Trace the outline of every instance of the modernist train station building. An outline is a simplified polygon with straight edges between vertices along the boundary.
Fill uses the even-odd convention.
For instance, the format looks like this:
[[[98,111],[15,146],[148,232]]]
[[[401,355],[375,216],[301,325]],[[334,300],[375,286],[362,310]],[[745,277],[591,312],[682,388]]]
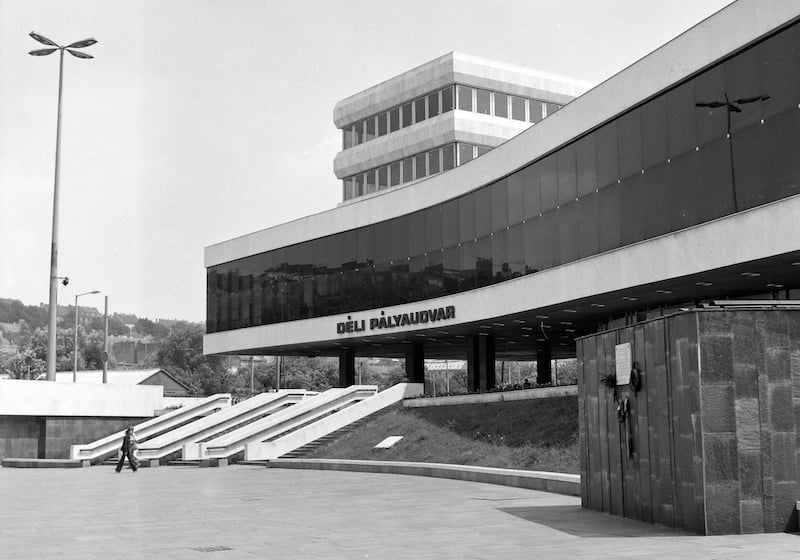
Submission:
[[[355,382],[354,357],[405,357],[410,381],[422,380],[424,359],[464,359],[468,364],[470,389],[484,391],[495,385],[494,360],[536,360],[545,378],[551,358],[576,357],[576,339],[611,328],[646,321],[685,308],[731,301],[800,300],[800,4],[739,0],[597,86],[451,53],[339,102],[333,114],[344,141],[333,168],[342,182],[343,202],[333,209],[207,247],[207,333],[204,340],[206,354],[339,356],[343,385]]]

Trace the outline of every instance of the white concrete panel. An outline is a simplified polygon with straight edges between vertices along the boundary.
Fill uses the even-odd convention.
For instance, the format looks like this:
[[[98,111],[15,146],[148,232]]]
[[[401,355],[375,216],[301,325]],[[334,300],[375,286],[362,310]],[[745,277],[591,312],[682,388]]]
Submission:
[[[13,380],[0,380],[0,415],[82,416],[145,417],[154,416],[155,410],[163,408],[163,386],[150,386],[72,384],[43,381]]]
[[[739,0],[575,100],[537,125],[532,127],[466,166],[405,186],[386,190],[381,196],[369,197],[356,203],[342,205],[334,209],[210,246],[205,249],[205,267],[211,266],[277,248],[386,220],[437,204],[479,188],[531,162],[705,67],[785,23],[800,17],[800,3],[796,0]]]
[[[595,85],[588,81],[494,61],[457,52],[451,52],[355,94],[337,103],[334,109],[334,121],[338,129],[366,117],[373,115],[455,82],[534,98],[563,104]]]
[[[292,344],[303,344],[325,340],[363,339],[370,331],[336,334],[336,323],[345,320],[348,314],[354,320],[368,320],[384,311],[387,316],[449,306],[456,306],[456,317],[439,323],[427,323],[423,328],[461,324],[566,303],[591,296],[800,250],[800,195],[690,228],[550,269],[475,290],[422,302],[332,316],[240,329],[204,335],[204,353],[211,354]],[[395,327],[391,332],[412,332],[421,328],[416,326]],[[384,335],[389,331],[376,331]]]

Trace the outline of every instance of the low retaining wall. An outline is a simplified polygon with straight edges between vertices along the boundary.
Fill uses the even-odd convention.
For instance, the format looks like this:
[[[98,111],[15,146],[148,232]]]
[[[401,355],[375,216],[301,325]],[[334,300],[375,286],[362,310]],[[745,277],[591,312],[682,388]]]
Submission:
[[[578,395],[578,385],[566,385],[562,386],[483,393],[409,399],[404,400],[403,405],[407,407],[423,407],[455,405],[524,400]]]
[[[278,459],[267,462],[267,467],[274,468],[312,469],[413,475],[434,477],[511,486],[575,496],[580,496],[580,476],[570,474],[457,465],[434,463],[315,459]]]

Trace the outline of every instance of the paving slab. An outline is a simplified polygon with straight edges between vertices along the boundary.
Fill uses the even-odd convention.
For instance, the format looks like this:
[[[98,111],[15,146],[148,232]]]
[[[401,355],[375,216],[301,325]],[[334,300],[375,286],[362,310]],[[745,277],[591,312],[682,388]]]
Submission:
[[[216,560],[265,558],[376,559],[527,559],[536,558],[736,559],[800,557],[800,535],[780,534],[704,537],[581,509],[577,497],[490,484],[395,474],[279,469],[240,465],[217,469],[170,467],[116,473],[111,465],[79,469],[0,469],[0,559],[155,559]]]

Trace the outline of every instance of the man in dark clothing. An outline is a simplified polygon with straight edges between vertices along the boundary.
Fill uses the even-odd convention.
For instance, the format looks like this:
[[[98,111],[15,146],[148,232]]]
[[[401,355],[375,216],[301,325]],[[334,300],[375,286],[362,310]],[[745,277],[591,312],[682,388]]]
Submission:
[[[127,456],[130,466],[135,473],[138,468],[138,462],[134,454],[134,452],[138,447],[134,433],[134,427],[129,425],[123,438],[120,457],[116,467],[116,471],[118,474],[122,470],[126,456]]]

